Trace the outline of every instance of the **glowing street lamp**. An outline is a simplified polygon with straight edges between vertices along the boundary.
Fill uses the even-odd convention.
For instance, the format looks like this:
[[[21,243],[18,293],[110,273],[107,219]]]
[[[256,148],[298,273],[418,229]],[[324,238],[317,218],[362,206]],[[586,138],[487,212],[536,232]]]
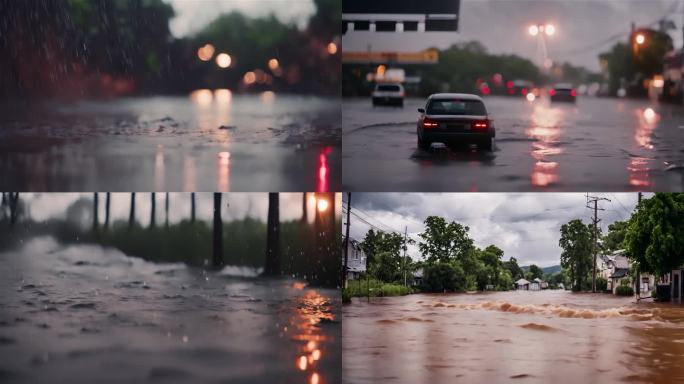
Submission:
[[[536,25],[531,25],[528,29],[529,34],[532,36],[537,36],[539,32],[539,27]]]
[[[640,45],[644,44],[646,39],[644,34],[640,33],[635,36],[635,42],[639,45]]]
[[[544,29],[544,32],[547,34],[545,35],[551,36],[555,34],[555,26],[551,24],[547,24]]]

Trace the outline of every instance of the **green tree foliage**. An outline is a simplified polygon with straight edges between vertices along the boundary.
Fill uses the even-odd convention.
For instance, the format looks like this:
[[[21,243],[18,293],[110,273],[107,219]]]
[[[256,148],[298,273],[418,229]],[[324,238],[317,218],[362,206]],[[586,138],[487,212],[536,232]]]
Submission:
[[[429,262],[438,262],[447,263],[453,261],[464,261],[471,251],[473,247],[473,241],[468,235],[469,228],[458,223],[454,222],[447,222],[444,218],[436,216],[429,216],[425,221],[425,231],[418,236],[424,241],[419,242],[418,247],[424,259]]]
[[[436,262],[427,264],[424,268],[423,281],[423,290],[430,292],[442,292],[449,291],[453,292],[464,291],[466,287],[465,285],[466,277],[464,271],[457,262]]]
[[[403,280],[403,268],[411,269],[410,257],[404,260],[403,255],[405,248],[403,235],[395,233],[388,233],[371,229],[367,233],[360,245],[367,257],[367,270],[376,278],[386,282],[393,282]],[[405,243],[412,244],[413,240],[407,239]]]
[[[529,275],[530,279],[527,280],[535,280],[533,279],[538,278],[542,279],[543,275],[543,270],[535,264],[531,264],[529,268]]]
[[[575,219],[561,226],[561,237],[559,241],[559,245],[563,250],[561,254],[561,264],[562,268],[569,270],[573,290],[581,291],[586,282],[588,276],[591,269],[592,261],[591,251],[592,249],[592,233],[590,227],[586,225],[579,219]]]
[[[598,292],[606,291],[607,289],[607,279],[603,277],[599,276],[596,279],[596,288]]]
[[[516,55],[497,55],[489,54],[484,46],[476,41],[472,41],[455,44],[448,48],[439,52],[439,63],[421,67],[419,73],[422,79],[420,93],[429,94],[442,91],[445,84],[450,92],[477,92],[476,83],[478,78],[488,79],[495,74],[501,74],[504,79],[526,79],[536,82],[541,79],[540,73],[537,67],[529,60]]]
[[[510,257],[508,261],[503,262],[503,268],[505,268],[509,273],[514,281],[516,281],[524,277],[524,272],[517,262],[517,259],[513,257]]]
[[[602,247],[604,251],[609,252],[613,252],[624,248],[624,242],[629,222],[625,221],[616,221],[608,226],[608,232],[602,238]]]
[[[649,272],[661,275],[684,264],[684,193],[658,193],[651,198],[642,201],[630,219],[625,239],[627,254],[636,264],[639,271],[644,272]]]

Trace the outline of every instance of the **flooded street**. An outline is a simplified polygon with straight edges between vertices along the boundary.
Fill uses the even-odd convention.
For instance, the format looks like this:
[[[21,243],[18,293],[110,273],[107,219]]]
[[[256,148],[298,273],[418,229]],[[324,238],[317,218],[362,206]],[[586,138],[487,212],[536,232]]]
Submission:
[[[256,272],[250,268],[229,266],[214,272],[186,266],[181,263],[153,263],[127,255],[116,249],[92,244],[63,245],[48,235],[25,240],[18,248],[0,251],[0,382],[51,382],[56,378],[75,383],[110,382],[221,382],[242,383],[265,382],[310,383],[339,383],[341,354],[338,290],[311,288],[299,280],[254,278]]]
[[[426,382],[433,383],[474,382],[588,383],[633,382],[642,383],[671,383],[684,381],[684,307],[653,303],[632,304],[633,299],[603,294],[576,294],[565,291],[472,293],[470,294],[421,294],[387,298],[357,299],[343,307],[343,367],[345,383],[409,383]]]
[[[418,150],[416,140],[417,109],[424,106],[424,99],[408,99],[403,109],[388,107],[372,107],[370,99],[345,99],[343,103],[343,189],[365,191],[531,191],[638,190],[677,191],[684,187],[684,151],[681,147],[684,137],[684,116],[679,106],[661,105],[644,100],[627,100],[580,97],[576,105],[563,103],[551,104],[546,98],[529,103],[522,98],[486,97],[484,101],[496,128],[493,152],[477,151],[473,149],[449,150],[441,144],[434,144],[430,151]]]
[[[341,166],[340,153],[340,112],[338,99],[285,95],[267,92],[257,95],[235,95],[226,89],[213,91],[199,90],[186,97],[148,97],[37,106],[6,105],[0,121],[0,189],[22,191],[302,191],[328,192],[340,189]]]

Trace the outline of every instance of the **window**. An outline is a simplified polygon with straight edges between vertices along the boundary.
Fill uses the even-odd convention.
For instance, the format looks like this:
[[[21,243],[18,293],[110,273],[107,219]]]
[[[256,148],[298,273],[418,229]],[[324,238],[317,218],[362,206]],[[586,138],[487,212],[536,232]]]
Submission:
[[[436,115],[468,115],[483,116],[487,114],[484,104],[478,100],[439,99],[431,100],[427,107],[427,114]]]

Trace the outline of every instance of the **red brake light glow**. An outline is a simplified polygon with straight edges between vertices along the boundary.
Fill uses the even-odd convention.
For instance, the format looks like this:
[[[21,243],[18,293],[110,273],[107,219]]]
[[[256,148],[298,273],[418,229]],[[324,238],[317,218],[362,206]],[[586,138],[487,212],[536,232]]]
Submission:
[[[473,126],[474,128],[479,129],[483,129],[488,127],[488,121],[478,121],[473,124]]]
[[[571,92],[571,96],[574,97],[578,96],[577,95],[577,91],[573,89]]]
[[[527,88],[523,88],[521,92],[521,93],[524,97],[528,92],[528,89]]]
[[[552,96],[556,95],[555,94],[555,90],[554,89],[550,89],[549,91],[549,95]]]
[[[438,123],[434,121],[429,119],[425,119],[423,122],[423,128],[429,129],[430,128],[436,128],[438,127]]]

